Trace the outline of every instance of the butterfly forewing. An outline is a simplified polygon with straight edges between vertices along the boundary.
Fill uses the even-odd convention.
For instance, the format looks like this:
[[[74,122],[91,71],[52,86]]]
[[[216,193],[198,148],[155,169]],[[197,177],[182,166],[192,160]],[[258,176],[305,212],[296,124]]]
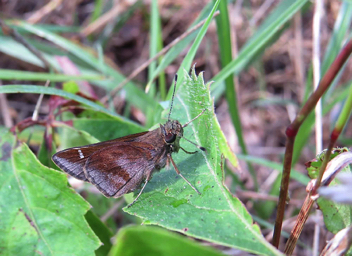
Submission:
[[[121,142],[119,145],[114,145],[100,150],[91,155],[87,161],[84,169],[85,175],[91,183],[95,185],[106,197],[119,197],[124,194],[131,192],[142,182],[155,167],[154,163],[152,160],[153,156],[150,149],[151,145],[147,143],[138,142],[128,143]]]
[[[53,155],[52,159],[57,166],[70,175],[78,179],[85,181],[90,181],[86,177],[83,169],[85,165],[87,160],[90,156],[96,152],[112,145],[117,145],[122,142],[127,142],[132,141],[148,132],[139,133],[130,135],[112,140],[98,143],[79,147],[70,148],[59,152]]]

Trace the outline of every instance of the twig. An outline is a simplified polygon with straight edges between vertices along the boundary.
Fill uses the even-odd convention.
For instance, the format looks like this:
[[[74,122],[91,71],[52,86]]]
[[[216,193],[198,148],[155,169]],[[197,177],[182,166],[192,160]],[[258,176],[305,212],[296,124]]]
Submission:
[[[11,117],[7,100],[6,95],[7,94],[0,94],[0,107],[2,114],[5,126],[5,127],[9,128],[13,127],[13,122],[11,118]],[[0,82],[0,87],[1,85],[1,80]]]
[[[113,205],[100,219],[103,223],[104,222],[117,211],[117,210],[125,201],[122,199],[121,199]]]
[[[294,227],[291,232],[291,234],[288,241],[287,242],[284,253],[286,254],[284,255],[292,255],[294,249],[298,240],[299,236],[299,235],[296,234],[301,234],[303,227],[307,220],[309,215],[310,210],[314,202],[311,198],[309,193],[307,195],[305,199],[305,200],[296,220],[296,223]]]
[[[37,103],[33,112],[32,119],[33,121],[37,121],[38,119],[38,114],[40,106],[41,105],[44,94],[40,94],[39,98],[38,99]],[[47,81],[44,86],[44,87],[48,87],[48,86],[50,82],[48,79]]]
[[[269,8],[274,2],[274,0],[266,0],[259,8],[256,12],[252,18],[249,22],[249,25],[252,27],[254,27],[259,19],[265,14],[267,13],[267,11]]]
[[[114,89],[109,93],[112,97],[124,86],[142,71],[151,63],[161,56],[165,54],[171,48],[182,40],[190,34],[199,28],[205,23],[206,19],[204,19],[196,25],[188,30],[165,47],[152,58],[145,62],[138,68],[133,72],[124,80]],[[109,95],[102,97],[101,101],[104,105],[106,103],[109,97]],[[217,10],[212,17],[215,17],[221,13]]]
[[[321,80],[319,86],[315,91],[309,98],[305,104],[297,115],[294,121],[290,124],[286,130],[287,141],[286,142],[286,148],[283,167],[283,174],[281,182],[280,191],[279,201],[277,209],[277,215],[275,223],[275,227],[273,239],[273,245],[278,248],[279,243],[281,234],[282,224],[283,219],[284,215],[289,182],[292,162],[293,149],[295,137],[301,125],[304,121],[308,115],[313,109],[318,101],[331,84],[334,79],[352,52],[352,40],[347,42],[334,61],[329,69]]]
[[[44,6],[38,10],[27,19],[28,22],[32,24],[38,23],[44,16],[46,16],[56,9],[61,4],[63,0],[52,0]]]
[[[257,200],[273,201],[277,202],[278,201],[278,197],[276,196],[260,193],[254,192],[255,191],[250,191],[236,190],[236,195],[240,198],[252,199]],[[301,200],[291,199],[290,202],[297,206],[300,205],[301,205]]]
[[[95,32],[105,25],[111,20],[116,18],[126,7],[131,5],[135,3],[126,3],[131,1],[122,1],[122,3],[115,4],[110,11],[107,12],[98,19],[91,23],[80,31],[81,34],[86,37],[91,34]]]

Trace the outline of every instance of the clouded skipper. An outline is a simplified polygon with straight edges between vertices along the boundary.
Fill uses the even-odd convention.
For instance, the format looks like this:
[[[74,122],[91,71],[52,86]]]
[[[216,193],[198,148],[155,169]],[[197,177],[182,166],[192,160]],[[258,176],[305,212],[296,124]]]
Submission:
[[[170,120],[175,92],[177,77],[176,75],[170,110],[167,123],[154,130],[130,135],[112,140],[86,146],[70,148],[59,152],[53,155],[52,159],[57,166],[70,175],[78,179],[89,182],[96,186],[106,197],[114,197],[116,198],[133,191],[140,186],[144,180],[144,185],[139,193],[132,203],[128,207],[134,204],[142,193],[149,180],[150,180],[154,171],[158,171],[171,162],[177,174],[181,176],[199,195],[200,193],[179,171],[171,155],[174,152],[178,152],[181,148],[185,153],[192,154],[197,152],[188,152],[179,145],[180,138],[183,138],[205,152],[205,148],[194,143],[183,137],[183,128],[203,114],[204,110],[197,116],[182,126],[177,120]]]

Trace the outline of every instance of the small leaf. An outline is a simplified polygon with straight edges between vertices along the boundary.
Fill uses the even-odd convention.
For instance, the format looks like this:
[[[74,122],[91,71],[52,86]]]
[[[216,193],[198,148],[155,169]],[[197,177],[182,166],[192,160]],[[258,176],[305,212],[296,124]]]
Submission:
[[[0,254],[5,255],[95,255],[94,251],[102,244],[90,228],[85,220],[84,215],[91,206],[67,186],[67,180],[66,175],[57,171],[43,166],[35,157],[26,144],[20,144],[15,148],[15,137],[4,128],[0,128],[0,244]]]
[[[351,225],[352,223],[352,207],[349,205],[343,205],[327,199],[323,197],[319,197],[317,201],[319,208],[322,212],[324,217],[324,222],[326,226],[329,231],[335,234],[339,231]],[[329,189],[334,190],[334,185],[338,184],[338,180],[334,178],[339,171],[339,174],[346,173],[350,173],[350,169],[348,165],[351,159],[351,154],[347,148],[334,148],[331,153],[329,163],[326,169],[322,178],[322,184],[328,183],[330,187],[321,187],[320,189],[328,188]],[[310,177],[314,178],[317,176],[323,161],[326,156],[326,149],[316,156],[316,158],[306,164]]]
[[[80,90],[78,84],[74,81],[69,81],[64,83],[63,84],[63,90],[70,93],[75,94],[79,92]]]

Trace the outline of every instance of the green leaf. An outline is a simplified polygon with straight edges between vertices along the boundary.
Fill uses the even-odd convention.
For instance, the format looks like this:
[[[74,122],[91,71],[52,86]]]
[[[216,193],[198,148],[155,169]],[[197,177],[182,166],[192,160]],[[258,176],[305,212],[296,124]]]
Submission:
[[[178,234],[167,231],[160,228],[143,226],[129,226],[131,227],[122,228],[117,235],[116,242],[109,254],[109,256],[136,256],[134,255],[152,256],[156,255],[161,256],[192,256],[196,255],[209,256],[221,256],[223,254],[210,247],[203,246]]]
[[[98,119],[81,118],[73,120],[73,125],[77,130],[85,131],[101,141],[109,140],[121,137],[132,134],[138,133],[147,130],[141,126],[133,125],[129,124],[120,120],[112,119],[109,120],[105,119]]]
[[[60,135],[60,139],[59,143],[61,149],[64,149],[72,147],[82,146],[90,144],[98,143],[99,141],[98,139],[88,133],[84,131],[79,130],[73,127],[66,125],[62,125],[58,130],[58,131]]]
[[[51,149],[50,151],[47,145],[47,143],[48,143],[45,138],[45,135],[44,135],[38,152],[37,155],[38,160],[44,165],[48,167],[53,168],[59,170],[59,169],[54,163],[51,158],[52,155],[56,153],[56,147],[54,142],[52,141]],[[51,133],[50,135],[52,135]]]
[[[258,226],[254,224],[250,215],[240,201],[232,195],[223,184],[223,172],[221,168],[221,153],[226,152],[222,147],[219,126],[215,116],[213,103],[209,93],[209,86],[204,84],[202,76],[196,77],[193,72],[192,77],[185,74],[185,81],[175,97],[171,118],[178,120],[183,124],[196,116],[205,108],[205,113],[184,129],[184,137],[185,137],[206,148],[207,152],[201,152],[191,155],[182,152],[172,155],[180,171],[202,194],[199,195],[181,178],[176,174],[174,170],[164,171],[155,174],[146,187],[143,194],[132,207],[123,209],[127,212],[143,219],[146,224],[156,224],[197,238],[263,255],[282,255],[264,239]],[[181,139],[181,146],[188,151],[195,151],[195,146],[186,141]]]
[[[103,244],[97,251],[96,249],[96,256],[106,256],[110,250],[112,246],[110,239],[113,237],[113,234],[109,229],[92,211],[93,210],[89,210],[86,214],[85,217],[90,226],[95,233]]]
[[[320,197],[317,201],[319,208],[322,212],[324,217],[324,222],[326,226],[329,231],[335,234],[341,230],[351,225],[352,223],[352,206],[348,205],[344,205],[334,202],[323,197]],[[313,159],[306,164],[309,175],[312,179],[317,178],[319,170],[326,155],[326,150],[324,150]],[[349,148],[333,148],[332,153],[331,151],[330,161],[338,155],[345,152],[349,152]],[[337,180],[335,179],[328,185],[331,187],[338,184]],[[340,172],[349,172],[351,171],[349,166],[347,166]]]
[[[323,212],[324,220],[327,229],[331,232],[335,234],[341,230],[351,225],[352,223],[352,206],[348,205],[337,204],[337,203],[331,201],[324,198],[319,198],[317,202],[321,211]]]
[[[94,251],[102,244],[90,228],[84,218],[84,215],[91,206],[67,186],[67,180],[66,175],[57,171],[43,166],[35,157],[26,144],[20,144],[15,147],[15,137],[4,128],[0,128],[0,199],[0,254],[5,255],[32,255],[36,254],[45,255],[95,255]]]

